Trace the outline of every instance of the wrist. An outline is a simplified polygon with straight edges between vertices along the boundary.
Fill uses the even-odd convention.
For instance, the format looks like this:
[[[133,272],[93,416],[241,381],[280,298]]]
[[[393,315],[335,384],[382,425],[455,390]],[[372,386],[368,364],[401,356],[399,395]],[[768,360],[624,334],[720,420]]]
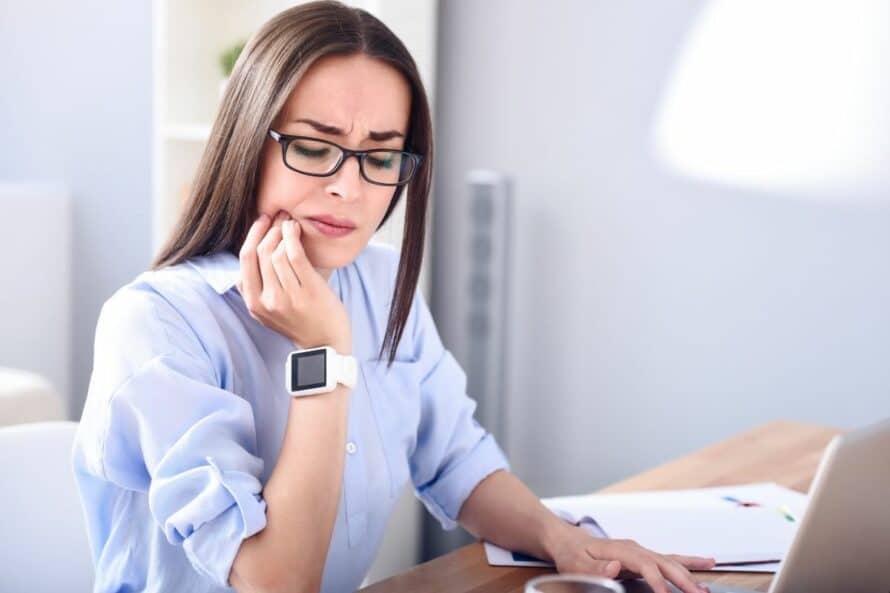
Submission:
[[[328,342],[323,345],[299,348],[287,354],[284,366],[284,380],[287,391],[296,398],[335,391],[341,385],[351,389],[357,382],[359,369],[357,360],[350,354],[337,351],[336,342]]]
[[[322,343],[316,345],[308,346],[303,345],[292,339],[291,342],[296,350],[303,350],[323,346],[331,346],[338,354],[347,355],[351,355],[352,353],[351,341],[334,341]]]
[[[570,530],[575,526],[555,515],[553,515],[552,519],[548,521],[544,528],[540,531],[541,537],[540,543],[546,554],[549,560],[553,561],[566,538],[570,536]]]
[[[332,339],[330,345],[341,355],[352,355],[352,337],[350,333],[346,335],[337,337]]]

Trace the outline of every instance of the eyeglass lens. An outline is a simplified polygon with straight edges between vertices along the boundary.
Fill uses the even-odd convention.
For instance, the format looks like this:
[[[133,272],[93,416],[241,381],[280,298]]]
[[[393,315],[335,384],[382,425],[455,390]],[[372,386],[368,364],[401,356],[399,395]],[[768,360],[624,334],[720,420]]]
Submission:
[[[343,154],[336,146],[317,140],[299,138],[291,140],[286,151],[286,161],[289,166],[299,171],[311,174],[322,175],[329,174],[338,164]],[[403,152],[392,150],[376,150],[364,156],[362,164],[364,175],[376,183],[395,184],[411,178],[415,166],[415,161]]]

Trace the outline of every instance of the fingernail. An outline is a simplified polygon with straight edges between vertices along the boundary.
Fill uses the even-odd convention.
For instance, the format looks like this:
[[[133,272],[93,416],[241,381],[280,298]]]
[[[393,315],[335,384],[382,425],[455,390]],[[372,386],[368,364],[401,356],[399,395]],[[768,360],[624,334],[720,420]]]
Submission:
[[[710,591],[708,587],[702,583],[698,583],[697,586],[700,592],[701,590],[702,592],[703,593],[709,593]]]
[[[267,214],[263,213],[259,216],[259,220],[263,221],[264,222],[268,220],[269,218],[269,216]]]

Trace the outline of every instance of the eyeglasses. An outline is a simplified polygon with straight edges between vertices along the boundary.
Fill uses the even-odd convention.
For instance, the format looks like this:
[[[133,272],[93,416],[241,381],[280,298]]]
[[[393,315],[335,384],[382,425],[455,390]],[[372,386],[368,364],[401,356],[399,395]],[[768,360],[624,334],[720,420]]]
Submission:
[[[340,146],[330,141],[309,137],[282,134],[270,128],[268,132],[270,137],[281,144],[284,164],[290,169],[303,174],[314,176],[331,176],[340,168],[347,158],[354,155],[359,160],[361,177],[370,183],[385,186],[398,186],[406,184],[415,175],[424,156],[410,152],[388,149],[352,150]]]

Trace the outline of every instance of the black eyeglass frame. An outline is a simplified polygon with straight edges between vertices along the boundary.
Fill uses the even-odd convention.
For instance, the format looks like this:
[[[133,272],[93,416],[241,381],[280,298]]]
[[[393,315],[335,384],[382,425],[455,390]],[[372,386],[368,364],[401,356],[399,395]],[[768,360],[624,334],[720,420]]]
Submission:
[[[269,127],[268,133],[270,137],[281,145],[283,162],[287,168],[296,172],[307,175],[319,177],[326,177],[335,174],[350,156],[354,156],[358,159],[360,174],[362,178],[372,184],[390,187],[397,187],[409,183],[419,169],[423,160],[423,155],[401,150],[380,148],[364,150],[354,150],[343,147],[331,141],[309,136],[282,134]],[[287,148],[292,141],[301,139],[314,141],[330,145],[340,150],[340,159],[330,172],[324,173],[313,173],[300,170],[293,167],[287,162]],[[414,162],[414,166],[408,179],[394,183],[383,183],[370,179],[365,172],[365,160],[368,155],[383,152],[390,153],[397,152],[401,153]]]

